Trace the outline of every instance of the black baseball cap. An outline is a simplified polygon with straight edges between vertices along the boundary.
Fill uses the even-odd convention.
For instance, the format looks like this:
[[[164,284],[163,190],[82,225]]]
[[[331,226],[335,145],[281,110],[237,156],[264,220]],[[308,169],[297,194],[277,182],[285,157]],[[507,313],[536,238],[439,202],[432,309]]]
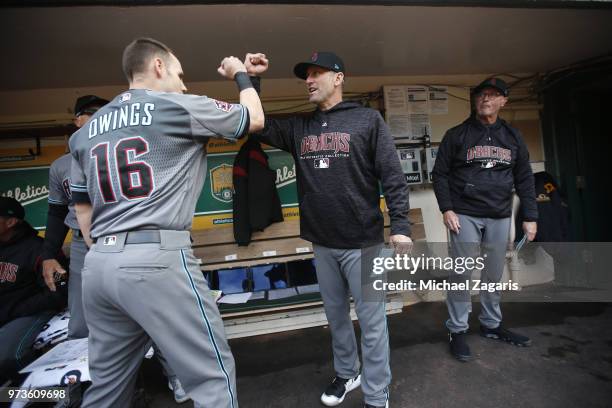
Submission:
[[[506,82],[501,79],[492,77],[494,78],[489,78],[480,83],[473,91],[474,94],[479,94],[483,89],[488,87],[493,88],[497,90],[505,97],[509,97],[509,88]]]
[[[331,52],[314,52],[311,56],[310,61],[296,64],[293,71],[296,76],[305,80],[307,77],[307,70],[309,66],[317,66],[336,72],[345,72],[345,67],[343,61],[335,54]]]
[[[0,216],[9,217],[15,217],[20,219],[24,219],[25,215],[25,211],[22,205],[15,199],[11,197],[0,197]]]
[[[99,107],[106,105],[109,101],[94,95],[86,95],[80,97],[76,100],[74,110],[75,116],[79,116],[86,113],[91,114],[95,113]]]

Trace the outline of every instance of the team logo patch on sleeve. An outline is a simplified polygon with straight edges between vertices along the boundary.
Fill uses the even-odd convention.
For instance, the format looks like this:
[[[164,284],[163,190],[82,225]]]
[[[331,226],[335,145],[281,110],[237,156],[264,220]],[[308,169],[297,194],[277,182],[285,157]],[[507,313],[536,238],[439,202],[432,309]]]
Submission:
[[[225,112],[230,112],[232,109],[234,105],[227,102],[222,101],[214,100],[217,109],[218,109]]]

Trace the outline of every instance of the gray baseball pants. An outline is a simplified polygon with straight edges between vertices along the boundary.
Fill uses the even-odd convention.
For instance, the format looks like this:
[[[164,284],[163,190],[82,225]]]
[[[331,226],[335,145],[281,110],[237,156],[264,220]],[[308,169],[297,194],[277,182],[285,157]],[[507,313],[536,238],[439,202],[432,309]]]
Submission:
[[[70,319],[68,325],[68,339],[74,339],[88,337],[88,328],[86,322],[83,308],[82,285],[82,271],[84,264],[84,260],[88,250],[86,243],[80,235],[73,234],[70,252],[70,263],[69,268],[70,274],[68,282],[68,305],[70,313]],[[155,348],[155,354],[163,368],[164,374],[168,377],[176,376],[174,372],[159,349],[153,344]]]
[[[126,244],[126,232],[99,238],[86,256],[83,274],[83,297],[85,313],[89,328],[89,362],[92,385],[85,393],[83,407],[108,408],[129,407],[133,394],[137,372],[150,341],[154,341],[176,373],[186,392],[194,401],[206,407],[231,408],[238,407],[235,379],[235,364],[225,336],[225,331],[218,309],[191,249],[190,235],[188,231],[160,231],[161,243]]]
[[[69,279],[68,280],[68,306],[70,313],[70,317],[68,325],[68,339],[84,338],[88,336],[88,330],[83,310],[82,283],[82,272],[85,256],[89,252],[86,244],[81,235],[73,234],[70,250]]]
[[[484,257],[484,268],[481,273],[481,283],[497,283],[501,281],[505,263],[505,257],[509,234],[510,218],[497,219],[473,217],[461,214],[457,214],[461,228],[459,233],[450,232],[451,253],[454,258],[461,257]],[[472,308],[469,290],[464,291],[448,291],[446,301],[449,313],[449,318],[446,323],[447,328],[454,333],[468,330],[468,319]],[[492,292],[481,290],[480,294],[481,312],[479,318],[482,325],[492,329],[498,327],[502,320],[500,304],[501,294],[497,291]],[[469,281],[468,285],[472,287],[471,275],[473,270],[466,270],[462,275],[451,271],[449,282],[460,282]]]
[[[361,385],[366,403],[377,406],[384,406],[388,398],[388,387],[391,381],[391,373],[389,359],[389,347],[384,295],[377,301],[370,299],[364,299],[363,294],[366,290],[362,288],[361,249],[333,249],[318,245],[313,245],[318,283],[331,333],[334,359],[334,368],[338,377],[345,378],[354,378],[360,373],[360,366],[356,338],[350,315],[350,294],[354,300],[356,312],[361,330],[361,347],[363,362]],[[382,248],[382,244],[375,249],[376,254]]]

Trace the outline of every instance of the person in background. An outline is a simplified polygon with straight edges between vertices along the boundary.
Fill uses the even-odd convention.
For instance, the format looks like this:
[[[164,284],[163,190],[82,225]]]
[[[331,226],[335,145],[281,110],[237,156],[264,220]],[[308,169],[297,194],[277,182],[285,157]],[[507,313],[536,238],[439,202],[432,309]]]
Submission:
[[[440,145],[432,173],[434,190],[444,222],[450,233],[451,254],[455,257],[484,257],[484,265],[481,277],[482,283],[499,283],[502,277],[509,234],[513,187],[520,198],[523,222],[521,227],[530,242],[536,236],[538,215],[532,170],[529,161],[529,154],[520,132],[498,117],[500,110],[508,101],[509,89],[503,79],[491,78],[484,81],[474,89],[475,113],[461,124],[447,131]],[[449,315],[446,325],[450,333],[450,352],[459,361],[471,360],[471,353],[466,340],[471,303],[469,290],[461,291],[448,291],[447,300]],[[479,317],[481,335],[487,338],[505,341],[518,346],[528,346],[532,342],[528,337],[509,330],[503,327],[500,303],[501,295],[497,290],[492,292],[480,290],[481,313]],[[451,272],[450,280],[459,283],[470,281],[472,269],[461,273]]]
[[[7,197],[0,197],[0,372],[0,384],[14,377],[19,370],[31,362],[35,356],[32,346],[37,336],[49,319],[66,305],[67,295],[66,281],[53,282],[53,290],[45,284],[42,274],[42,266],[43,240],[25,219],[25,210],[17,200]],[[54,254],[57,264],[65,267],[67,261],[60,250]]]

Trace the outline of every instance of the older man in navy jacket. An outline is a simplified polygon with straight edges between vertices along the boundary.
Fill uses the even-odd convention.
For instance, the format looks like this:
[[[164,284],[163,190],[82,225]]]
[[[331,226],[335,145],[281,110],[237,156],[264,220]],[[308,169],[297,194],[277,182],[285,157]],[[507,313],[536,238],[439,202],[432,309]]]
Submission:
[[[523,219],[522,227],[529,241],[535,238],[538,216],[535,195],[533,174],[530,166],[528,150],[519,132],[497,116],[500,110],[507,102],[510,89],[502,79],[489,78],[474,89],[475,113],[463,123],[447,131],[440,145],[433,171],[433,186],[444,221],[450,232],[451,251],[455,257],[484,257],[484,266],[480,282],[495,285],[501,281],[505,260],[505,253],[509,234],[513,186],[520,199]],[[466,339],[471,304],[469,290],[448,291],[447,300],[449,318],[446,323],[450,333],[450,348],[452,355],[461,361],[470,360],[471,354]],[[518,346],[528,346],[531,339],[503,328],[499,291],[481,290],[480,333],[487,338],[503,340]],[[468,282],[471,288],[471,269],[461,273],[451,273],[451,282]]]

